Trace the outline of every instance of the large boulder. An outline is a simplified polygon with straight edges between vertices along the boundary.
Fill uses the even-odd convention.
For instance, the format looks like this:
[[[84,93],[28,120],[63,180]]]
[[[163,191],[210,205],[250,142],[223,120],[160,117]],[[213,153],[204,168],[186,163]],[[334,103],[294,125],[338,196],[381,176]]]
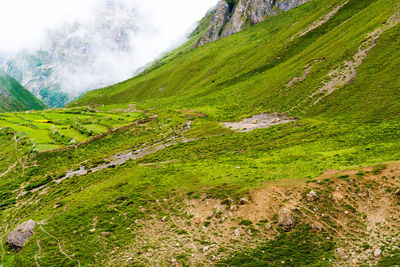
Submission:
[[[27,242],[34,232],[35,223],[32,219],[23,223],[18,226],[8,235],[6,240],[7,242],[17,253],[21,251],[25,242]]]
[[[317,200],[318,198],[318,196],[316,192],[315,191],[311,191],[310,193],[306,195],[306,197],[309,202],[313,202]]]
[[[286,232],[288,232],[292,230],[295,226],[296,222],[296,217],[294,213],[290,210],[285,208],[280,212],[278,220],[278,225]]]

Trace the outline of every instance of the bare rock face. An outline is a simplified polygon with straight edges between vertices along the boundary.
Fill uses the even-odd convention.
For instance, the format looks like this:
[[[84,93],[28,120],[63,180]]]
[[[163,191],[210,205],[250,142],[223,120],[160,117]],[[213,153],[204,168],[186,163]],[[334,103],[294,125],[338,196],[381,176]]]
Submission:
[[[210,25],[205,34],[196,42],[195,47],[203,46],[204,45],[210,42],[216,41],[220,38],[220,34],[222,29],[229,19],[230,9],[229,5],[226,0],[222,0],[218,5],[214,16],[212,20],[211,21]]]
[[[249,25],[259,23],[265,20],[266,18],[277,15],[310,1],[311,0],[282,0],[278,1],[274,0],[238,0],[237,4],[233,5],[231,0],[229,5],[226,0],[223,0],[217,5],[216,12],[205,34],[196,42],[195,47],[198,47],[208,43],[241,31]]]
[[[313,202],[317,200],[318,198],[318,196],[316,192],[312,191],[306,196],[306,197],[309,202]]]
[[[34,232],[35,223],[33,220],[29,220],[16,227],[7,237],[6,241],[16,252],[20,252],[22,249],[25,242],[27,242]]]
[[[280,212],[278,220],[278,225],[286,232],[288,232],[292,230],[295,226],[296,222],[296,217],[294,213],[290,210],[285,208]]]

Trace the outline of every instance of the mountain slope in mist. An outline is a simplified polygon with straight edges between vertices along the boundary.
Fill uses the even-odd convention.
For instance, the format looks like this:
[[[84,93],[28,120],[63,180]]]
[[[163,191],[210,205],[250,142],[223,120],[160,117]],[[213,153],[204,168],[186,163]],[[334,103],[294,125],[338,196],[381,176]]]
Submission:
[[[135,10],[127,8],[117,1],[110,1],[97,13],[95,21],[87,22],[78,22],[62,26],[58,29],[49,31],[46,39],[40,50],[31,52],[23,51],[8,58],[5,64],[5,71],[11,76],[15,78],[45,103],[52,107],[63,107],[68,101],[89,89],[116,82],[120,79],[130,77],[133,71],[132,67],[127,70],[121,65],[129,63],[124,58],[128,54],[133,53],[131,39],[134,33],[135,27],[133,23],[137,17]],[[117,62],[119,62],[118,74],[116,75]]]
[[[27,90],[22,87],[16,80],[9,76],[4,74],[0,74],[0,112],[11,112],[15,111],[36,110],[41,110],[45,108],[45,105],[42,103],[33,95]]]
[[[127,1],[117,0],[98,0],[99,8],[90,11],[94,13],[87,17],[81,17],[49,26],[49,30],[44,35],[39,47],[29,47],[16,53],[12,51],[4,60],[3,67],[8,74],[16,79],[36,96],[50,107],[60,107],[89,90],[113,84],[132,77],[137,69],[150,62],[167,50],[175,47],[186,40],[185,31],[190,29],[197,16],[201,16],[215,1],[210,0],[200,3],[173,1],[169,3],[160,3],[156,0],[146,1],[131,0]],[[167,6],[176,11],[165,13],[164,11],[163,6]],[[172,17],[181,10],[180,18]]]

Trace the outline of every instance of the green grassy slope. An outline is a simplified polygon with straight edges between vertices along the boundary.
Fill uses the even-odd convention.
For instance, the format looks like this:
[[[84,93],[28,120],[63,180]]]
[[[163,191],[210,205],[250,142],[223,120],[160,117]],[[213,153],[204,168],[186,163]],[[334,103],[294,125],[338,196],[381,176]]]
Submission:
[[[147,101],[149,105],[199,109],[205,112],[210,110],[209,115],[220,119],[224,119],[261,111],[285,112],[294,115],[315,114],[324,111],[330,114],[326,107],[337,105],[343,98],[345,102],[339,109],[343,115],[347,113],[362,115],[354,110],[377,110],[376,106],[365,105],[369,99],[380,99],[385,103],[396,103],[398,94],[386,94],[386,88],[398,88],[396,76],[393,71],[398,67],[396,42],[390,43],[391,38],[398,38],[399,25],[385,33],[360,69],[354,84],[337,91],[316,105],[311,105],[317,98],[309,99],[310,95],[317,90],[328,74],[354,55],[369,33],[387,21],[398,9],[397,1],[350,1],[329,21],[302,37],[297,36],[303,30],[340,4],[339,1],[313,1],[287,13],[272,18],[247,30],[193,51],[188,49],[161,66],[145,74],[111,87],[92,91],[71,105],[122,103],[129,101]],[[290,89],[285,86],[295,77],[300,77],[309,62],[314,66],[304,81],[296,83]],[[372,70],[377,77],[376,69],[388,77],[379,80],[369,75]],[[368,93],[364,94],[362,89],[364,84],[369,84]],[[370,83],[367,79],[373,79],[376,83]],[[392,115],[399,110],[393,110]]]
[[[392,23],[386,21],[399,11],[397,0],[351,0],[328,21],[303,36],[299,34],[342,3],[332,0],[314,1],[234,35],[194,50],[189,43],[172,52],[142,75],[114,86],[90,92],[69,106],[94,105],[103,112],[118,110],[118,117],[125,117],[128,104],[134,104],[145,114],[157,115],[156,119],[103,137],[69,150],[37,154],[32,143],[26,137],[15,143],[12,129],[0,131],[0,143],[6,152],[0,154],[0,169],[5,174],[0,178],[1,260],[3,266],[35,266],[35,260],[42,266],[147,266],[151,265],[170,266],[174,259],[184,266],[209,265],[228,266],[344,266],[355,254],[358,264],[389,266],[398,259],[399,207],[395,193],[400,188],[398,163],[386,170],[385,163],[400,160],[399,82],[398,78],[400,31],[399,24],[384,31],[356,70],[357,76],[334,87],[334,91],[315,103],[324,93],[309,97],[325,83],[341,76],[341,71],[329,76],[336,69],[344,70],[358,50],[368,47],[368,34]],[[297,121],[244,133],[236,132],[222,127],[220,121],[237,119],[262,112],[284,112],[297,117]],[[38,222],[34,234],[17,255],[6,245],[5,236],[17,225],[28,219]],[[54,124],[69,112],[62,111],[42,111],[28,114],[5,114],[10,124],[29,124],[41,117],[54,116]],[[137,155],[137,159],[97,171],[60,180],[67,172],[84,167],[93,170],[121,154]],[[278,224],[279,209],[294,204],[299,224],[291,233],[283,233]],[[309,203],[304,196],[313,188],[320,197],[318,201]],[[382,258],[372,257],[373,249],[382,248]],[[308,68],[308,75],[287,87],[294,77],[301,77]],[[142,153],[160,145],[163,149],[148,154]],[[236,205],[243,196],[252,204]],[[82,116],[87,116],[89,108],[79,107]],[[332,176],[320,177],[326,170],[331,170]],[[9,172],[5,173],[18,159],[22,159]],[[188,131],[182,132],[189,121],[192,125]],[[282,183],[289,183],[280,190],[276,186]],[[323,230],[315,229],[317,223]],[[240,229],[238,237],[234,229]]]
[[[38,152],[52,150],[79,144],[97,136],[131,124],[147,116],[140,112],[110,111],[93,110],[85,108],[75,108],[77,109],[55,110],[51,110],[39,112],[9,113],[0,114],[0,127],[4,127],[19,133],[24,134],[31,139],[34,144],[35,148]]]
[[[0,112],[24,111],[25,110],[43,110],[46,106],[42,103],[34,96],[28,91],[21,86],[16,80],[9,76],[0,73],[0,95],[1,93],[0,102]]]

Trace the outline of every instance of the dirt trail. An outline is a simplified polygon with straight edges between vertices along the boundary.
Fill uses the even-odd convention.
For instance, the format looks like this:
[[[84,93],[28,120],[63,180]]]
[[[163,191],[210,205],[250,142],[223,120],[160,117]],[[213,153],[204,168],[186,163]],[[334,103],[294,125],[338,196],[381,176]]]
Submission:
[[[66,175],[58,179],[54,180],[57,184],[65,180],[74,176],[82,176],[99,171],[121,165],[130,160],[140,159],[150,154],[153,154],[161,150],[179,143],[185,143],[197,140],[199,139],[188,139],[184,137],[184,133],[191,129],[191,121],[190,121],[183,125],[180,133],[169,138],[165,140],[160,140],[153,144],[144,143],[139,149],[134,150],[130,150],[120,153],[114,155],[110,157],[105,159],[106,163],[92,168],[86,169],[83,165],[77,170],[72,170],[66,173]],[[49,186],[46,184],[31,190],[32,193],[37,192]],[[21,190],[17,197],[24,196],[27,192],[25,190]]]
[[[68,178],[75,176],[80,176],[95,172],[112,167],[123,164],[129,160],[140,159],[147,155],[155,153],[160,150],[164,149],[170,146],[178,144],[180,142],[189,142],[194,140],[192,139],[186,139],[183,137],[185,132],[191,129],[191,122],[187,122],[182,129],[180,134],[172,137],[164,141],[160,141],[154,144],[148,145],[149,144],[144,144],[138,149],[132,151],[128,151],[121,153],[119,153],[109,158],[105,159],[107,163],[88,169],[82,166],[80,169],[68,172],[65,176],[59,179],[55,180],[55,182],[59,183]]]
[[[347,4],[348,4],[349,1],[346,1],[336,7],[324,16],[325,17],[320,18],[320,20],[316,21],[305,30],[299,34],[297,35],[301,37],[303,36],[324,24],[334,17],[335,14]],[[291,38],[291,40],[295,39],[296,36],[295,36]]]
[[[42,248],[41,249],[40,241],[39,237],[36,241],[38,247],[38,251],[36,252],[34,257],[36,266],[39,267],[40,267],[40,265],[38,261],[38,258]]]
[[[304,70],[303,75],[300,77],[295,77],[286,85],[288,88],[292,86],[294,84],[298,82],[300,82],[306,79],[306,78],[310,72],[313,67],[314,66],[309,66],[308,68]]]
[[[42,225],[40,225],[40,229],[46,234],[52,238],[57,241],[59,249],[60,252],[66,257],[70,260],[72,261],[76,261],[78,264],[78,266],[81,266],[81,264],[79,260],[74,259],[65,252],[62,247],[61,242],[61,241],[54,236],[52,235],[44,229]]]
[[[19,160],[12,165],[4,172],[1,174],[0,173],[0,178],[6,175],[12,170],[16,167],[19,162]]]
[[[79,267],[81,266],[81,265],[80,261],[73,258],[66,253],[62,247],[61,242],[61,241],[51,234],[44,229],[43,226],[47,221],[48,220],[55,215],[55,212],[53,212],[50,216],[43,220],[39,223],[38,224],[41,230],[50,237],[57,241],[59,249],[60,252],[71,261],[75,261],[77,262]],[[56,215],[60,215],[64,213],[67,209],[68,205],[65,205],[62,212],[61,212]],[[37,253],[37,254],[40,252],[41,248],[39,242],[38,244],[39,250]],[[36,254],[35,256],[35,261],[36,259]]]
[[[3,246],[3,239],[7,234],[8,225],[7,224],[4,230],[4,234],[0,237],[0,244],[2,252],[1,258],[3,261],[5,250]]]

